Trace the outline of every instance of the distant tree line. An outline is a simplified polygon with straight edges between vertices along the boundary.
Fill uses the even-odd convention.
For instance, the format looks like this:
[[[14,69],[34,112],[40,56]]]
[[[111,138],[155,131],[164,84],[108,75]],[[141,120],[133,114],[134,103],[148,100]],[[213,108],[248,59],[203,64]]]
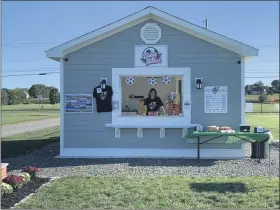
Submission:
[[[43,102],[43,103],[47,103],[54,104],[59,103],[60,94],[58,89],[55,87],[51,86],[49,87],[45,85],[41,84],[33,84],[29,89],[27,88],[20,88],[12,89],[2,88],[1,93],[1,104],[4,105],[12,105],[26,103],[37,103],[38,96],[42,94]]]
[[[259,95],[258,99],[260,103],[261,102],[264,102],[268,100],[268,95],[279,94],[280,92],[280,81],[278,80],[274,80],[271,82],[271,86],[265,86],[262,81],[257,81],[259,82],[252,84],[254,85],[246,85],[245,88],[245,94],[248,95]]]
[[[271,95],[279,93],[280,87],[280,81],[278,80],[274,80],[271,82],[271,86],[265,86],[262,81],[258,81],[258,82],[251,85],[246,85],[245,88],[245,93],[249,95],[259,95],[263,93],[265,93],[267,95]]]

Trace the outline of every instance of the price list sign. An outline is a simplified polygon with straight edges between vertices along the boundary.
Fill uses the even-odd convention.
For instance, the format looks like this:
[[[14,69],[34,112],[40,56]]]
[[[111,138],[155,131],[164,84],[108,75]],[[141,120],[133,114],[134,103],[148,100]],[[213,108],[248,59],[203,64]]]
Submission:
[[[228,91],[226,86],[209,86],[204,88],[204,105],[205,113],[227,113],[227,99]]]

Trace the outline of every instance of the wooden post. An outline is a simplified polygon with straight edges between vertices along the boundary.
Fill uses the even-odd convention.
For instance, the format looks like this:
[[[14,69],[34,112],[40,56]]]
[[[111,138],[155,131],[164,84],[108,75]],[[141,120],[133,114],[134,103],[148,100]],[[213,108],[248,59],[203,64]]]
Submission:
[[[38,117],[40,114],[40,103],[38,101]]]

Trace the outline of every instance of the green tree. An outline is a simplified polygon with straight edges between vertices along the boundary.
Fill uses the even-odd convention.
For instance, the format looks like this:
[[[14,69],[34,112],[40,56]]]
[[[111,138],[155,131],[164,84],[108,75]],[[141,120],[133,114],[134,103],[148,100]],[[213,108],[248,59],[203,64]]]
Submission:
[[[251,89],[249,85],[246,85],[245,88],[245,94],[250,94],[250,89]]]
[[[18,102],[15,91],[13,90],[9,90],[8,93],[8,105],[13,105],[18,104]]]
[[[8,93],[9,89],[3,88],[1,91],[1,104],[4,105],[8,105],[9,97],[8,98]]]
[[[22,103],[27,99],[28,89],[26,88],[16,88],[13,90],[16,96],[16,101],[17,99],[18,103]]]
[[[279,88],[280,81],[278,80],[273,80],[271,83],[272,88],[273,87],[277,87],[278,86]]]
[[[54,104],[53,105],[59,102],[59,92],[57,88],[53,87],[50,91],[49,96],[49,100],[50,104]]]
[[[273,95],[274,91],[273,87],[268,87],[268,93],[269,95]]]
[[[252,86],[254,86],[254,90],[261,92],[263,92],[264,88],[264,85],[262,81],[259,81]]]
[[[267,101],[268,97],[266,94],[261,94],[258,98],[258,100],[262,103],[266,101]]]
[[[49,96],[49,92],[48,87],[42,84],[36,84],[32,85],[30,89],[28,91],[29,95],[33,98],[37,98],[39,96],[37,95],[42,95],[43,98],[48,98]]]

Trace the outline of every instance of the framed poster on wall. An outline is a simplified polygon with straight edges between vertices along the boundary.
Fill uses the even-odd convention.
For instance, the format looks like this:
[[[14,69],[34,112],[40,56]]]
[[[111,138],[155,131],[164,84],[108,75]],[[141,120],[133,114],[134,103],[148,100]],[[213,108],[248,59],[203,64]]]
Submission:
[[[168,65],[168,46],[166,45],[138,45],[134,46],[134,66],[137,67],[167,67]]]
[[[92,113],[93,111],[93,99],[92,94],[66,94],[65,97],[65,112],[68,113]]]
[[[227,104],[228,91],[226,86],[206,86],[204,89],[204,105],[205,113],[227,113],[228,111],[228,102]]]

